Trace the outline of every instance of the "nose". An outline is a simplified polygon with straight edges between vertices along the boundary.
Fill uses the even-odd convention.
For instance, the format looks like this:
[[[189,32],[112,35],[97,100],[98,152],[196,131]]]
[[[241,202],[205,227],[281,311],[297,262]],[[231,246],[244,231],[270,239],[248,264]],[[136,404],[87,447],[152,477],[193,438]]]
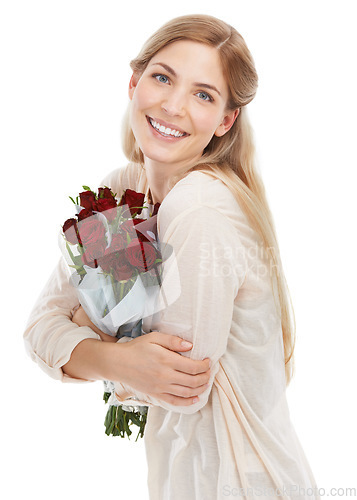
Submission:
[[[184,98],[183,93],[177,90],[173,90],[167,95],[166,95],[162,102],[161,106],[164,111],[170,116],[183,116],[185,113],[185,107],[186,107]]]

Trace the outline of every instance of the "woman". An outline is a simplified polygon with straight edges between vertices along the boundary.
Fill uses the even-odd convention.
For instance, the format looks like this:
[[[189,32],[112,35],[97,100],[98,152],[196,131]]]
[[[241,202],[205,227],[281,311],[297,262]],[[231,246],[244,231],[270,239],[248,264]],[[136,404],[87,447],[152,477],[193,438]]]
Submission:
[[[161,27],[146,43],[137,58],[130,63],[133,73],[129,86],[130,103],[124,124],[124,150],[130,162],[127,168],[115,171],[102,182],[118,192],[128,187],[145,193],[148,201],[161,203],[158,218],[158,228],[161,242],[171,244],[177,257],[181,290],[178,300],[165,309],[155,324],[155,332],[122,345],[113,343],[92,325],[68,288],[60,265],[33,312],[25,337],[31,354],[50,373],[66,380],[107,378],[116,381],[117,397],[121,400],[134,396],[150,405],[145,435],[148,464],[148,484],[151,499],[215,499],[241,495],[299,498],[318,498],[314,478],[290,421],[285,392],[293,372],[294,324],[272,219],[261,180],[255,169],[252,135],[245,108],[254,97],[257,87],[257,76],[252,57],[244,41],[234,28],[211,16],[195,15],[176,18]],[[193,343],[192,349],[179,348],[179,337]],[[69,327],[70,317],[79,328]]]

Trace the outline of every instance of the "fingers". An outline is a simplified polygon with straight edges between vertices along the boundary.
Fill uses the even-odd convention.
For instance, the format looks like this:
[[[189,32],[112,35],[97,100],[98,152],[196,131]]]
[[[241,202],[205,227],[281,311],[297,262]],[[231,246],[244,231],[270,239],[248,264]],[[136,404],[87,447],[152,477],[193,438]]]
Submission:
[[[175,406],[190,406],[193,404],[197,403],[200,399],[196,396],[197,397],[185,398],[181,397],[172,395],[173,394],[160,394],[159,399],[163,400],[165,402]]]
[[[172,351],[179,352],[189,351],[192,347],[192,343],[186,341],[180,337],[174,336],[159,332],[150,332],[150,341]],[[209,358],[202,360],[193,360],[184,356],[177,356],[175,359],[175,365],[173,368],[180,371],[194,375],[205,372],[210,369],[210,362]]]
[[[183,356],[178,356],[175,360],[175,364],[174,369],[180,372],[186,373],[192,375],[197,375],[203,373],[205,373],[210,370],[210,359],[208,358],[201,360],[193,360],[190,358]]]
[[[157,379],[157,384],[155,391],[159,399],[163,399],[171,404],[176,405],[188,405],[194,403],[193,398],[198,397],[210,387],[210,381],[211,371],[209,368],[207,371],[194,375],[184,373],[177,371],[170,371],[170,382],[168,383],[167,377],[163,379],[159,372]],[[166,395],[164,399],[162,395]]]
[[[185,340],[175,335],[168,335],[167,333],[155,332],[150,332],[150,342],[160,345],[171,351],[182,352],[189,351],[192,347],[192,343]]]
[[[80,327],[82,326],[86,326],[90,327],[93,331],[99,335],[102,341],[111,342],[115,343],[118,339],[115,337],[107,334],[103,332],[93,324],[81,305],[75,312],[71,320]]]
[[[136,355],[142,356],[145,352],[144,363],[138,365],[143,368],[144,374],[148,372],[150,377],[146,374],[143,380],[140,379],[140,384],[144,386],[144,390],[141,391],[168,403],[177,406],[188,406],[196,403],[195,399],[208,389],[211,375],[210,362],[209,358],[202,360],[194,360],[180,354],[183,350],[189,352],[192,348],[192,343],[187,347],[181,345],[183,338],[159,332],[150,332],[149,334],[141,336],[128,343],[130,348],[138,347]],[[135,372],[135,377],[138,377],[138,372]],[[134,384],[129,382],[129,385],[135,386]]]
[[[210,387],[210,383],[205,383],[199,386],[192,387],[176,384],[170,384],[166,391],[159,390],[154,396],[172,405],[177,406],[189,406],[198,402],[200,398],[198,397]]]
[[[182,386],[186,387],[190,389],[196,389],[201,387],[209,383],[211,374],[210,370],[201,374],[196,375],[192,375],[186,374],[179,372],[174,372],[172,384],[175,385]]]
[[[192,343],[188,342],[180,337],[167,334],[160,332],[150,332],[150,341],[154,343],[158,344],[170,350],[178,352],[184,352],[190,350],[192,347]]]
[[[170,394],[176,397],[187,399],[193,398],[200,395],[201,394],[206,391],[209,386],[209,384],[208,383],[201,386],[194,388],[192,388],[174,384],[174,385],[170,386]]]
[[[76,323],[79,326],[81,326],[80,323],[82,319],[82,315],[83,309],[81,305],[74,313],[72,317],[72,322]]]
[[[96,329],[95,324],[92,328],[100,337],[102,341],[106,342],[110,342],[115,343],[118,341],[118,338],[107,334],[103,332],[97,328]]]

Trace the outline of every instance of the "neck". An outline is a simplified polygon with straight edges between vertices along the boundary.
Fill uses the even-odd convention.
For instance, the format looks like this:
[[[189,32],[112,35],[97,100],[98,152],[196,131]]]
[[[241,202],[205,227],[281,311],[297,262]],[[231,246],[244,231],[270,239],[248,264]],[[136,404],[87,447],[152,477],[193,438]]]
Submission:
[[[174,177],[182,178],[188,170],[193,167],[200,156],[190,162],[186,162],[174,165],[161,163],[150,159],[144,156],[144,166],[147,179],[150,190],[152,204],[160,203],[160,205],[172,187],[171,183]]]
[[[158,202],[161,204],[163,200],[166,196],[170,190],[169,186],[170,178],[167,174],[167,170],[163,169],[158,169],[152,168],[152,165],[148,165],[145,161],[145,171],[148,183],[150,190],[151,200],[153,204]]]

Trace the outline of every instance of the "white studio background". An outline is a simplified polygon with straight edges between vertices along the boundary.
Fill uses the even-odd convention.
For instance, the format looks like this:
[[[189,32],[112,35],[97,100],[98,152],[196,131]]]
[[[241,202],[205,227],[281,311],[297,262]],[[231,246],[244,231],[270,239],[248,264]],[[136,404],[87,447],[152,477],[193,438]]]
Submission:
[[[127,162],[121,150],[120,123],[128,101],[129,63],[151,33],[168,20],[182,14],[206,13],[214,15],[235,26],[245,39],[255,59],[260,80],[258,95],[249,110],[255,133],[260,168],[276,224],[283,262],[295,309],[297,326],[296,375],[288,390],[291,417],[320,489],[357,487],[355,472],[356,421],[354,360],[357,346],[355,314],[356,290],[356,148],[356,39],[354,1],[227,1],[134,2],[79,0],[12,1],[0,4],[1,71],[0,94],[2,198],[3,202],[2,267],[2,418],[3,498],[72,499],[123,498],[146,499],[146,464],[143,444],[105,437],[103,422],[105,411],[101,384],[62,384],[47,377],[26,355],[21,337],[30,311],[59,256],[57,237],[61,223],[73,213],[68,196],[78,194],[83,183],[95,188],[106,173]]]

